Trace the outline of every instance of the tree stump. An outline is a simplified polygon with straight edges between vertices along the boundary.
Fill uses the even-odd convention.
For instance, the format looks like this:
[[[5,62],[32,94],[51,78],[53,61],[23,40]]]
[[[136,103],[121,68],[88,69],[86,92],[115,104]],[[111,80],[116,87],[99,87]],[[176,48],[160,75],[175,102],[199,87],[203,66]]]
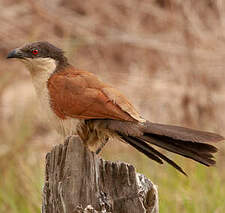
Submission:
[[[64,145],[55,146],[51,152],[46,155],[46,166],[45,183],[43,191],[43,196],[42,213],[87,213],[91,212],[96,213],[158,213],[158,195],[156,186],[143,175],[135,172],[135,168],[131,165],[122,162],[112,162],[101,159],[94,153],[89,151],[83,144],[79,137],[73,136],[71,138],[65,141]]]

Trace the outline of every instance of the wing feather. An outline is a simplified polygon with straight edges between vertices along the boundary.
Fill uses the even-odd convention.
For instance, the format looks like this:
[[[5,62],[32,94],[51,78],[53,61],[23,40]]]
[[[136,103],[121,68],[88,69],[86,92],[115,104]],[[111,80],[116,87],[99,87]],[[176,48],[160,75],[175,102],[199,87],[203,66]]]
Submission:
[[[107,94],[104,92],[104,88],[107,88],[107,85],[98,80],[97,77],[90,73],[82,71],[67,70],[54,73],[48,80],[48,86],[51,106],[56,114],[61,118],[64,119],[67,117],[82,119],[112,119],[128,121],[137,121],[138,115],[129,102],[126,103],[124,96],[124,100],[123,107],[116,102],[109,98]],[[125,105],[127,104],[129,109],[127,113]],[[136,114],[132,114],[132,110]],[[119,95],[115,93],[116,96]]]

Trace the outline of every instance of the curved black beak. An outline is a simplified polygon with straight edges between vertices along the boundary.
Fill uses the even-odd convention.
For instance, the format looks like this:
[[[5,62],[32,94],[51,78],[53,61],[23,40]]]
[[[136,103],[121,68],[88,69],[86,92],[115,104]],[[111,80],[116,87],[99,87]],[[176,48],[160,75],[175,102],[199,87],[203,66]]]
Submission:
[[[12,58],[23,58],[22,55],[21,51],[19,49],[15,49],[10,52],[9,53],[7,57],[7,59]]]

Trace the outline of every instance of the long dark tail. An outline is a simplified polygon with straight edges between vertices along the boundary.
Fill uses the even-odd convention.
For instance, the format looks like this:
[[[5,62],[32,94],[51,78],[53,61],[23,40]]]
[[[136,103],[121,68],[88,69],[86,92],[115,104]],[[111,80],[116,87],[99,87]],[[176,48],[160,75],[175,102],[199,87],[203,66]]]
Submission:
[[[215,144],[216,142],[224,140],[224,138],[218,134],[207,132],[190,129],[176,126],[169,125],[165,125],[153,123],[147,121],[144,125],[136,124],[129,124],[126,122],[118,122],[114,123],[113,121],[107,126],[117,132],[123,140],[147,156],[151,159],[161,164],[165,161],[181,172],[186,175],[186,174],[181,167],[151,146],[150,144],[152,144],[167,150],[174,153],[178,154],[196,161],[206,166],[210,166],[215,164],[213,153],[217,152],[217,148],[210,144]]]

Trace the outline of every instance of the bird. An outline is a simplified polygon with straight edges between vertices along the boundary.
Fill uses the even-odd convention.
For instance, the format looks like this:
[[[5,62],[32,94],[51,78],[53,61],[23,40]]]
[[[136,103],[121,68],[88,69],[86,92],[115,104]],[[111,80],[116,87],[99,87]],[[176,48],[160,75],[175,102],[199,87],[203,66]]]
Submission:
[[[97,76],[90,72],[78,69],[69,63],[67,58],[63,50],[46,41],[39,41],[26,44],[9,52],[7,59],[15,58],[24,63],[31,75],[32,81],[43,110],[47,115],[51,126],[55,128],[58,133],[65,137],[72,135],[78,135],[86,146],[90,149],[95,149],[98,154],[103,147],[110,139],[122,141],[128,144],[148,157],[160,164],[166,162],[185,175],[187,175],[183,169],[174,161],[158,150],[158,148],[186,157],[207,166],[211,166],[215,164],[214,153],[217,153],[216,143],[225,139],[224,137],[215,133],[197,130],[178,126],[156,123],[144,119],[126,97],[115,88],[101,81]]]

